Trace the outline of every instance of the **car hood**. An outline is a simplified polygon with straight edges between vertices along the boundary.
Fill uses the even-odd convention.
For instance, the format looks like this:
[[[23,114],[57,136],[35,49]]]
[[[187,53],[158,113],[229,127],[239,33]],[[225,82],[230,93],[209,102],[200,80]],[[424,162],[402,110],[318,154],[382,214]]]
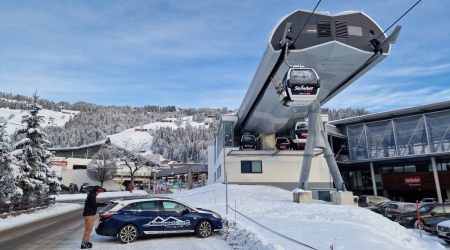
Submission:
[[[201,208],[196,208],[199,212],[206,213],[215,213],[218,214],[216,212],[209,210]]]
[[[441,222],[445,221],[450,220],[450,218],[446,217],[441,217],[443,218],[434,218],[425,220],[425,223],[428,224],[435,225]]]

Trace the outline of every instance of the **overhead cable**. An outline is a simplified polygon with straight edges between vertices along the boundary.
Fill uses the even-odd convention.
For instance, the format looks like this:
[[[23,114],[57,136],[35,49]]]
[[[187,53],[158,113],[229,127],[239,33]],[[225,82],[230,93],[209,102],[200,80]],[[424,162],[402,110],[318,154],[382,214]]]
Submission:
[[[293,45],[295,42],[298,38],[307,24],[312,15],[315,11],[319,4],[320,4],[321,0],[319,0],[314,9],[309,16],[305,24],[302,28],[297,36],[293,41]]]
[[[399,18],[387,29],[381,34],[380,35],[378,38],[377,36],[377,39],[387,32],[392,26],[393,26],[401,19],[411,10],[420,2],[422,1],[420,0],[418,1],[407,11]]]

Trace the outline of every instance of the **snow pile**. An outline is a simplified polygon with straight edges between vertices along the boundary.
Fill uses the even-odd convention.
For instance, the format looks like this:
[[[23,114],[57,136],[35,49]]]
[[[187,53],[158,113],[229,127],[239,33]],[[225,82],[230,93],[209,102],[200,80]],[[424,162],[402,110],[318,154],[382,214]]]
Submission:
[[[445,249],[440,243],[430,238],[420,238],[417,233],[366,209],[353,206],[339,206],[320,201],[314,201],[314,204],[299,204],[292,201],[292,192],[270,186],[228,185],[228,205],[242,214],[272,230],[292,239],[313,247],[317,249],[329,249],[333,243],[334,249],[363,249],[385,249]],[[234,233],[231,230],[225,238],[231,242],[239,242],[239,249],[259,249],[253,240],[255,236],[264,246],[270,249],[297,249],[301,247],[299,244],[277,235],[228,209],[228,216],[226,212],[225,184],[212,184],[204,187],[169,195],[196,207],[201,207],[218,212],[227,219],[232,221],[236,217],[238,232]],[[216,198],[218,203],[214,203],[213,194]],[[243,241],[247,242],[242,247]]]

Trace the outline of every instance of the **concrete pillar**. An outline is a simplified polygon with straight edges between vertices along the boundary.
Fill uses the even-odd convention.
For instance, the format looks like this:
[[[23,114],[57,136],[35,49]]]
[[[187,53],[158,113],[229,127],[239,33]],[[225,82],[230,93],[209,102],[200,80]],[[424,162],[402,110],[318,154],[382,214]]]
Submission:
[[[433,157],[431,157],[432,166],[433,170],[433,172],[435,183],[438,198],[438,202],[440,203],[443,203],[441,191],[440,186],[438,175],[436,167],[435,158]]]
[[[450,199],[450,189],[446,189],[447,199]]]
[[[370,168],[372,180],[373,189],[374,193],[374,195],[377,195],[376,181],[375,178],[373,166],[373,162],[370,162]]]
[[[264,134],[260,137],[261,143],[261,149],[264,150],[270,148],[275,149],[276,147],[276,141],[275,134]]]

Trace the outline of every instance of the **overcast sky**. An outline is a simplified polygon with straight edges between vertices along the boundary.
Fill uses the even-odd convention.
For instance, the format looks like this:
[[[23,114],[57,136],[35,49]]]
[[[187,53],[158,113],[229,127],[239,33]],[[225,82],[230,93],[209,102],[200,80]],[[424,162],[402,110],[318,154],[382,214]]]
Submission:
[[[72,103],[79,101],[105,105],[130,105],[136,107],[147,105],[174,105],[181,108],[203,107],[235,109],[239,107],[248,88],[265,50],[269,34],[279,20],[296,9],[313,10],[318,1],[241,0],[207,1],[203,0],[167,1],[27,1],[1,0],[0,8],[0,92],[31,96],[36,88],[41,98]],[[365,108],[376,112],[448,100],[450,90],[447,79],[450,72],[450,46],[446,39],[450,37],[450,1],[423,0],[397,24],[404,26],[399,38],[391,51],[391,55],[325,105],[330,108],[351,107]],[[385,30],[414,4],[417,0],[345,1],[323,0],[316,11],[327,11],[331,14],[349,10],[362,10]]]

